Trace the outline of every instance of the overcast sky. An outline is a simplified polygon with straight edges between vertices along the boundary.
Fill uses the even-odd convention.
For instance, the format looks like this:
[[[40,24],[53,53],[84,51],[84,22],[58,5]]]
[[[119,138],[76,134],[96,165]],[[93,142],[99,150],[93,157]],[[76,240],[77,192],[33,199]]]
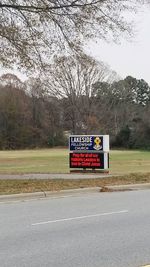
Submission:
[[[97,44],[92,43],[89,45],[89,49],[90,53],[96,58],[100,60],[104,61],[109,64],[112,69],[117,72],[120,76],[124,78],[128,75],[132,76],[139,79],[143,79],[150,84],[150,9],[148,8],[134,16],[134,20],[136,25],[136,34],[131,42],[123,40],[120,45],[115,44],[111,43],[108,44],[100,40]]]
[[[142,10],[141,12],[134,16],[134,21],[136,25],[135,30],[136,34],[132,40],[133,41],[122,40],[121,44],[119,45],[112,43],[106,43],[103,41],[98,41],[97,43],[89,42],[88,49],[89,53],[97,59],[101,60],[109,64],[111,68],[119,74],[123,79],[128,75],[132,76],[139,79],[143,79],[150,84],[150,10],[147,6],[147,8]],[[19,75],[23,80],[27,77],[24,75]],[[18,75],[18,71],[14,73]],[[2,74],[1,70],[0,74]]]

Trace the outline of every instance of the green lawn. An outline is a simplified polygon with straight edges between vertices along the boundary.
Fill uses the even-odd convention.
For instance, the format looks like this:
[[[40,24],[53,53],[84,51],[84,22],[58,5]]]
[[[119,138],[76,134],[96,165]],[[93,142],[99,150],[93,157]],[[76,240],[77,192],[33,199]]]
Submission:
[[[150,151],[129,151],[125,150],[123,151],[111,151],[110,156],[110,172],[114,174],[121,173],[125,174],[129,173],[150,172]]]
[[[69,173],[69,153],[67,149],[41,149],[39,150],[31,150],[9,151],[0,151],[0,173],[3,174],[32,173]],[[110,151],[110,173],[115,174],[121,174],[143,172],[150,172],[150,152],[146,151]]]

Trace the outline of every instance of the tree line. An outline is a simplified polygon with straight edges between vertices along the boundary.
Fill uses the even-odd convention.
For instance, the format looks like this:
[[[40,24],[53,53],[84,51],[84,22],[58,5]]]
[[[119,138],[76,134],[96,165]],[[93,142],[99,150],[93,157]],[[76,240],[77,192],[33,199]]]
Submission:
[[[0,77],[0,149],[15,149],[41,147],[45,147],[62,146],[67,145],[67,134],[110,134],[111,147],[138,148],[150,149],[150,87],[143,79],[139,79],[129,76],[122,80],[102,62],[98,62],[88,56],[82,55],[82,57],[65,56],[56,58],[54,62],[48,68],[44,75],[39,77],[33,77],[23,82],[13,74],[8,73]]]

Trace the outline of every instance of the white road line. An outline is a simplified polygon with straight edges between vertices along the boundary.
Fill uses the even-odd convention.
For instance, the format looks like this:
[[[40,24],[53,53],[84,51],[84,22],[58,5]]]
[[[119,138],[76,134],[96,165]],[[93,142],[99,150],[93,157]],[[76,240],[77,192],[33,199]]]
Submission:
[[[41,225],[54,223],[68,221],[78,220],[90,218],[95,217],[106,216],[115,214],[128,213],[128,210],[120,210],[122,211],[118,211],[103,213],[95,214],[82,216],[76,217],[66,218],[62,219],[52,220],[40,222],[35,223],[31,224],[32,226]]]

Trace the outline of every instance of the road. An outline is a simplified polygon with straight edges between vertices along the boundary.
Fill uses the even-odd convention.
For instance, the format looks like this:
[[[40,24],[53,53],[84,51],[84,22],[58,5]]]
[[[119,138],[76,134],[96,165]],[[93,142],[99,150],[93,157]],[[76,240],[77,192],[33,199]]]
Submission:
[[[31,200],[23,202],[0,203],[0,266],[3,267],[96,267],[138,267],[150,263],[150,190],[140,190],[142,191],[103,193],[88,193],[83,195],[71,196],[60,198],[49,198],[41,200]]]

